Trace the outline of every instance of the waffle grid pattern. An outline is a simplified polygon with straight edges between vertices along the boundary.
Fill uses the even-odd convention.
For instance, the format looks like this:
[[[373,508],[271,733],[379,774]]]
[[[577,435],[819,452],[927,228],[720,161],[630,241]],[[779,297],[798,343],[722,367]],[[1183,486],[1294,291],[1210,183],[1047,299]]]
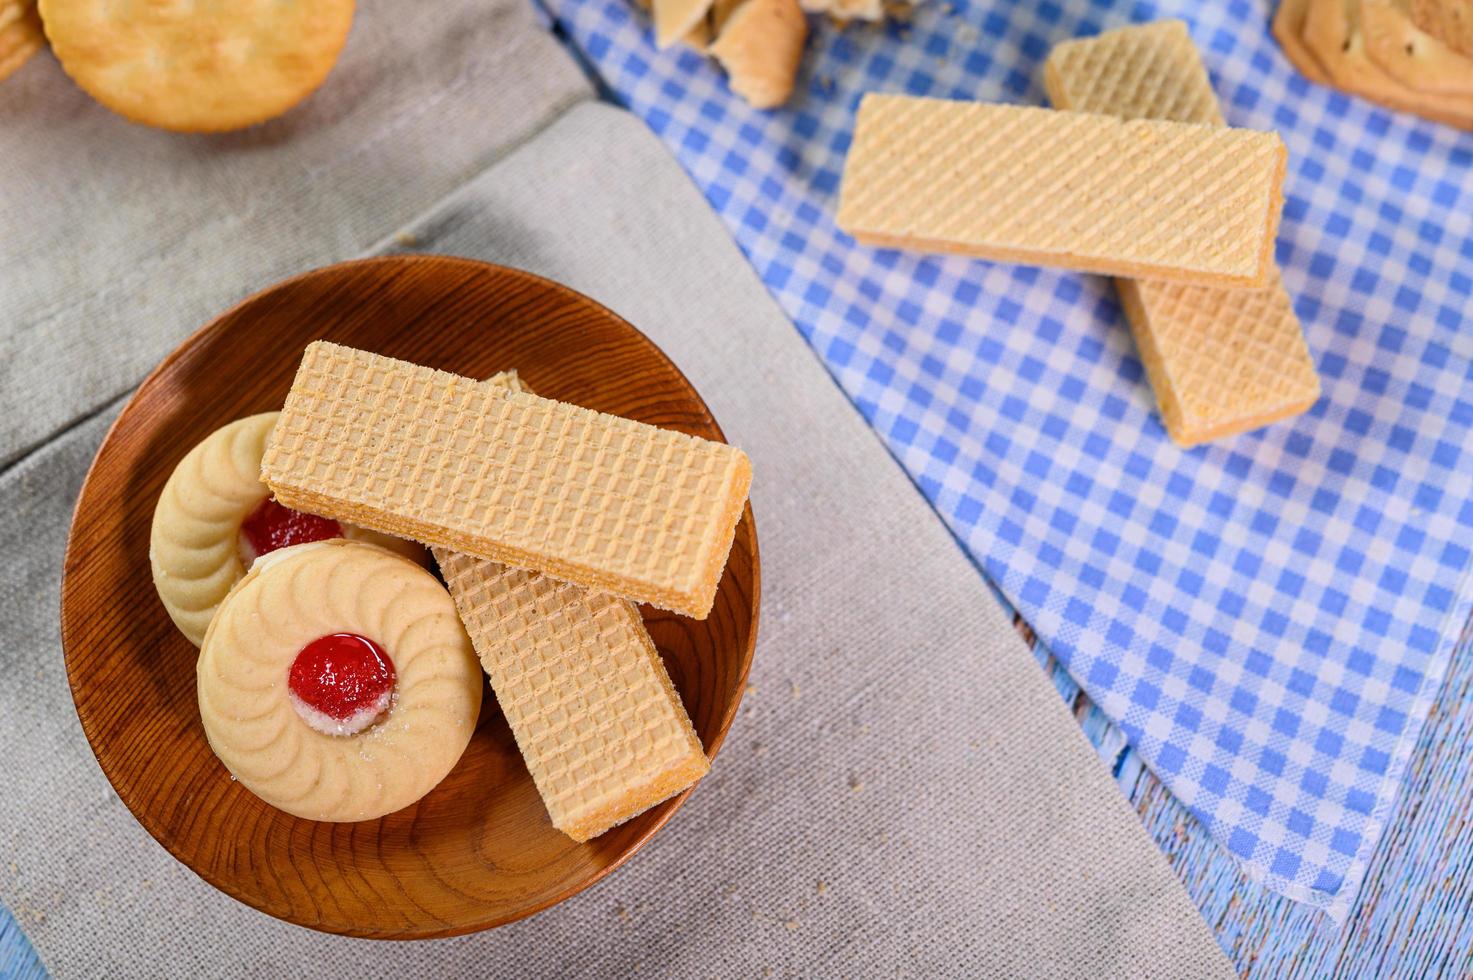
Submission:
[[[862,100],[845,168],[838,217],[839,226],[863,241],[1212,285],[1262,285],[1279,215],[1284,149],[1277,136],[1260,132],[1046,110],[1032,107],[876,94]]]
[[[709,769],[704,751],[635,606],[624,600],[483,559],[435,548],[435,556],[555,828],[583,842],[691,786]]]
[[[644,15],[622,0],[548,0],[555,19],[615,93],[669,145],[816,353],[984,570],[1169,787],[1248,873],[1290,897],[1345,915],[1396,802],[1402,776],[1470,605],[1473,556],[1473,350],[1465,343],[1473,289],[1473,149],[1466,135],[1311,84],[1292,68],[1269,33],[1270,6],[1248,0],[1203,4],[1177,0],[963,0],[917,5],[908,24],[842,31],[817,23],[794,99],[782,112],[755,112],[730,95],[720,74],[694,52],[654,50]],[[1042,105],[1042,65],[1053,44],[1163,17],[1184,18],[1232,126],[1279,130],[1289,147],[1286,200],[1277,256],[1325,390],[1307,414],[1230,440],[1183,452],[1162,429],[1110,283],[1096,277],[860,247],[834,227],[833,214],[859,96],[868,91]]]
[[[1188,446],[1269,423],[1304,411],[1320,396],[1319,382],[1291,302],[1276,266],[1267,290],[1224,290],[1138,280],[1117,280],[1121,301],[1168,432],[1178,443]],[[1135,118],[1163,118],[1218,127],[1225,124],[1204,66],[1181,21],[1167,21],[1057,45],[1050,54],[1043,73],[1051,102],[1063,108]]]
[[[320,341],[308,347],[263,462],[262,477],[283,503],[394,534],[538,571],[695,617],[708,614],[750,483],[750,466],[739,449],[523,393],[482,386],[477,381]]]

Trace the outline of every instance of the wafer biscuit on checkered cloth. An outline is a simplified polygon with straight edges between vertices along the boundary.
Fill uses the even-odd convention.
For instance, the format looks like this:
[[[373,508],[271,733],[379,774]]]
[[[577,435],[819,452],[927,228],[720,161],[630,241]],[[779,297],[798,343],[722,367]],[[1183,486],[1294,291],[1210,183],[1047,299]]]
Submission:
[[[752,478],[748,458],[736,448],[627,420],[334,344],[318,342],[308,346],[263,460],[261,477],[283,504],[430,544],[510,564],[698,618],[708,615]]]
[[[1149,120],[1133,120],[1031,107],[872,94],[863,97],[845,169],[837,224],[864,244],[961,253],[991,259],[1207,285],[1262,287],[1271,275],[1273,241],[1281,213],[1285,150],[1278,134]]]
[[[1169,435],[1187,447],[1263,425],[1306,411],[1320,395],[1320,384],[1292,303],[1275,268],[1268,290],[1227,290],[1139,280],[1116,280],[1124,307]],[[1056,45],[1045,64],[1045,86],[1052,101],[1061,108],[1111,114],[1127,118],[1154,118],[1221,126],[1225,124],[1205,69],[1183,22],[1164,21],[1109,32],[1093,38]]]

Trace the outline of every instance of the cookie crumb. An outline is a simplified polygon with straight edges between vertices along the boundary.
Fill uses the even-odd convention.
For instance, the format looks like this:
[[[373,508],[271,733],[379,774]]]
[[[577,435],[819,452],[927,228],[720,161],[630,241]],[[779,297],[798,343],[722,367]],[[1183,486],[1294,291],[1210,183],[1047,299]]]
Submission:
[[[826,895],[827,891],[827,884],[822,879],[816,882],[815,890],[817,894],[821,896]]]
[[[397,244],[402,247],[413,247],[419,244],[419,238],[414,234],[407,231],[401,231],[396,234],[394,239]]]
[[[848,778],[848,785],[851,791],[857,793],[862,791],[864,785],[857,775],[851,774]]]

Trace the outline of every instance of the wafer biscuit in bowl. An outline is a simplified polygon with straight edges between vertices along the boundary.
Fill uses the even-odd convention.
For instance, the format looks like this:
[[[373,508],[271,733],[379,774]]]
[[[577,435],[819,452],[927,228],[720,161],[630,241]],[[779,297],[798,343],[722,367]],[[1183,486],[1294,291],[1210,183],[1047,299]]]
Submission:
[[[296,105],[324,81],[345,43],[354,12],[354,0],[281,0],[271,3],[216,0],[165,5],[147,0],[41,0],[39,9],[48,40],[67,74],[84,90],[108,108],[134,122],[182,132],[212,132],[238,129],[274,118]]]

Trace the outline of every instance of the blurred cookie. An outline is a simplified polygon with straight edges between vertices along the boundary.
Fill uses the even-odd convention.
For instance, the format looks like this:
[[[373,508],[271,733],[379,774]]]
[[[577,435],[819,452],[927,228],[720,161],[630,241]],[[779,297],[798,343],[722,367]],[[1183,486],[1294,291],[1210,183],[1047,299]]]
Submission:
[[[1473,58],[1473,4],[1466,0],[1410,0],[1410,17],[1419,28],[1465,56]]]
[[[46,35],[63,67],[76,83],[105,106],[133,121],[176,131],[203,132],[237,129],[281,115],[319,86],[337,60],[351,25],[355,0],[248,0],[211,4],[151,2],[147,0],[39,0]]]
[[[705,20],[712,0],[652,0],[652,11],[657,44],[661,48],[666,48],[677,42],[687,40]]]
[[[1282,0],[1279,6],[1272,25],[1272,32],[1291,63],[1309,80],[1321,84],[1331,84],[1328,74],[1305,44],[1302,35],[1307,10],[1310,0]]]
[[[4,79],[17,70],[37,51],[44,45],[45,39],[40,18],[34,0],[0,0],[0,79]]]
[[[1366,50],[1365,37],[1360,18],[1361,0],[1309,0],[1302,35],[1308,49],[1325,69],[1333,83],[1344,90],[1397,110],[1412,112],[1465,129],[1473,129],[1473,106],[1468,99],[1439,93],[1414,90],[1390,75],[1371,59]]]
[[[1360,19],[1366,51],[1370,58],[1391,76],[1414,90],[1473,97],[1473,61],[1421,30],[1413,23],[1407,10],[1399,0],[1360,0]],[[1468,105],[1473,109],[1472,97]]]

